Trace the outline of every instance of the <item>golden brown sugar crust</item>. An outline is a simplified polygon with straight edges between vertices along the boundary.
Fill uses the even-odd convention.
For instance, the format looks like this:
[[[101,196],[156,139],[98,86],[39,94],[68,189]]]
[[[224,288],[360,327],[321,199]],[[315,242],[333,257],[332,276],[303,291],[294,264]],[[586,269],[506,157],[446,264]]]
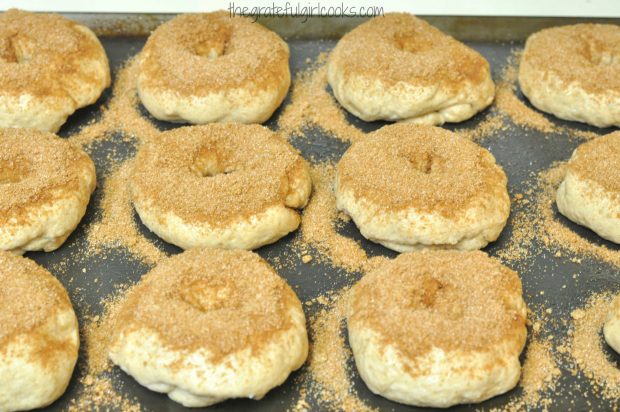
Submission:
[[[0,224],[10,221],[27,224],[32,215],[41,211],[44,206],[72,196],[81,191],[84,172],[90,170],[94,176],[95,171],[93,162],[81,149],[53,134],[29,129],[10,128],[0,130]],[[93,185],[89,193],[94,189],[94,178]]]
[[[483,351],[495,344],[505,341],[514,341],[517,354],[521,350],[525,337],[525,311],[516,307],[515,302],[521,300],[522,288],[518,274],[482,252],[438,251],[424,251],[401,254],[395,259],[384,263],[372,271],[354,286],[349,310],[348,321],[375,330],[386,344],[392,344],[408,358],[413,359],[424,355],[434,348],[450,351]]]
[[[283,139],[268,129],[258,125],[224,124],[209,124],[211,125],[185,127],[162,133],[157,141],[142,148],[136,158],[131,184],[134,201],[146,201],[162,212],[171,212],[187,222],[206,222],[215,227],[221,227],[236,219],[245,219],[262,212],[273,205],[284,204],[290,207],[300,207],[304,205],[287,204],[287,196],[293,188],[290,183],[300,180],[298,176],[305,176],[308,167],[298,152]]]
[[[289,53],[287,44],[275,33],[244,17],[231,17],[228,12],[221,11],[213,13],[180,15],[160,26],[151,34],[143,50],[141,64],[141,87],[168,90],[182,96],[202,96],[223,90],[243,88],[252,91],[279,89],[282,79],[288,76],[289,68],[288,63]]]
[[[72,310],[71,302],[64,288],[54,276],[31,260],[8,252],[0,251],[0,351],[7,340],[19,334],[29,334],[38,327],[42,325],[59,312]]]
[[[620,132],[614,132],[583,144],[576,149],[575,154],[567,166],[568,170],[574,173],[582,179],[593,181],[599,185],[611,195],[615,199],[620,199]]]
[[[345,76],[362,76],[370,81],[379,80],[389,87],[401,82],[419,86],[434,86],[440,83],[443,89],[453,90],[458,89],[466,82],[476,84],[484,82],[490,70],[488,62],[477,52],[418,18],[408,13],[389,13],[384,16],[375,18],[359,26],[341,38],[330,57],[331,61],[343,71]]]
[[[213,249],[193,249],[163,261],[144,277],[137,285],[130,289],[117,318],[117,333],[130,333],[135,330],[146,329],[155,332],[167,348],[191,351],[204,348],[216,359],[246,348],[258,351],[277,336],[293,327],[290,315],[291,308],[300,308],[300,302],[292,290],[282,278],[278,276],[270,265],[254,253],[240,250],[232,251]]]
[[[0,14],[0,95],[17,96],[27,94],[37,97],[49,97],[73,100],[73,93],[79,93],[85,84],[92,84],[92,88],[101,87],[101,79],[94,73],[90,73],[84,65],[84,61],[92,60],[99,61],[103,58],[107,63],[107,58],[101,45],[96,38],[79,28],[79,24],[56,14],[38,14],[12,9]],[[105,85],[109,84],[109,77]],[[77,82],[82,83],[76,87]]]
[[[554,74],[565,84],[577,83],[582,88],[588,92],[598,94],[620,93],[620,27],[615,25],[595,24],[578,24],[541,30],[529,37],[522,58],[522,62],[526,62],[531,67],[544,73]]]
[[[470,204],[482,195],[494,194],[498,197],[504,197],[507,179],[502,169],[496,164],[493,156],[485,149],[465,138],[441,128],[429,126],[417,126],[406,124],[395,124],[382,128],[356,143],[345,153],[337,167],[339,186],[351,190],[357,198],[366,200],[384,211],[397,211],[410,208],[422,213],[438,213],[448,218],[457,216],[467,210]]]

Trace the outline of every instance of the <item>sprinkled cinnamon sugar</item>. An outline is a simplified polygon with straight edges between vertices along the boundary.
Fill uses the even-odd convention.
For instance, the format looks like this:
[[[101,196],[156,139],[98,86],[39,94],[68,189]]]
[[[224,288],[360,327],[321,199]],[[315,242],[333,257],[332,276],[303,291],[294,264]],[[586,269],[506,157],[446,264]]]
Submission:
[[[343,141],[352,142],[364,136],[363,132],[348,122],[343,110],[327,90],[327,70],[326,63],[327,55],[323,53],[319,57],[314,67],[308,69],[297,74],[293,85],[291,101],[284,109],[278,120],[278,127],[286,133],[295,136],[303,136],[304,128],[314,126],[319,127],[327,133]]]
[[[129,180],[133,167],[133,160],[128,160],[116,168],[106,179],[103,186],[103,198],[100,206],[101,210],[101,218],[87,229],[88,246],[92,253],[99,251],[103,248],[119,246],[124,247],[135,256],[150,264],[156,263],[167,255],[138,232],[137,224],[134,218],[134,211],[131,201],[129,187]]]
[[[341,330],[345,320],[347,303],[349,298],[349,290],[346,289],[334,295],[328,300],[327,307],[322,308],[311,320],[311,332],[313,344],[309,360],[309,370],[314,384],[311,388],[311,393],[315,394],[321,401],[330,404],[334,409],[350,411],[373,411],[374,409],[365,404],[356,394],[349,377],[352,373],[347,366],[348,360],[353,356],[346,343]]]
[[[313,187],[313,193],[309,203],[305,208],[302,215],[301,229],[303,240],[322,254],[328,257],[333,264],[351,271],[360,271],[368,261],[366,253],[357,242],[338,233],[335,226],[338,215],[333,187],[335,172],[335,167],[327,163],[312,166],[311,172]]]
[[[102,373],[111,371],[112,365],[108,357],[112,340],[118,328],[118,313],[122,306],[129,285],[124,285],[112,295],[102,300],[103,311],[101,315],[87,316],[82,328],[82,334],[85,344],[85,350],[87,361],[85,368],[85,379],[93,379],[97,377],[102,377]]]
[[[585,255],[598,258],[613,265],[620,266],[620,251],[610,249],[603,245],[597,245],[580,236],[560,221],[557,213],[554,209],[555,199],[558,186],[564,178],[566,163],[559,163],[540,173],[538,177],[538,194],[534,205],[537,219],[531,223],[537,228],[537,233],[543,243],[547,247],[552,246],[565,248],[580,256]]]
[[[516,199],[515,213],[512,219],[513,233],[506,246],[498,251],[498,257],[506,261],[514,262],[518,264],[531,257],[535,245],[541,244],[548,250],[555,252],[556,257],[561,254],[560,249],[566,249],[575,255],[570,259],[579,263],[584,256],[599,259],[606,263],[620,267],[620,251],[611,249],[604,245],[598,245],[579,235],[563,222],[564,218],[555,210],[556,196],[557,190],[566,173],[566,163],[555,163],[549,168],[535,175],[532,187]]]
[[[487,116],[487,117],[474,127],[466,129],[460,129],[454,130],[454,132],[468,139],[475,141],[480,141],[500,131],[508,131],[508,126],[504,120],[504,116],[498,115],[494,109]]]
[[[143,116],[138,109],[140,103],[137,94],[136,85],[139,66],[137,57],[133,57],[126,62],[117,74],[112,91],[112,97],[108,105],[103,111],[99,120],[85,126],[75,135],[71,136],[68,140],[83,146],[88,146],[97,141],[107,139],[111,133],[122,133],[125,139],[135,139],[141,142],[155,139],[159,132],[152,122]]]
[[[67,412],[79,412],[87,410],[115,410],[123,412],[140,412],[142,409],[137,400],[133,400],[119,393],[114,387],[110,378],[100,376],[94,377],[89,375],[79,381],[83,384],[83,388],[76,398],[72,399],[67,409]]]
[[[137,412],[143,409],[137,401],[118,391],[113,384],[113,380],[110,375],[113,366],[108,357],[109,351],[114,334],[117,329],[117,319],[128,285],[121,285],[115,293],[102,300],[103,311],[101,315],[89,316],[83,321],[81,333],[84,341],[84,350],[86,358],[86,363],[81,365],[80,383],[82,387],[75,398],[70,401],[68,412],[76,412],[86,410],[107,410],[112,409],[124,412]]]
[[[471,204],[483,198],[491,198],[504,215],[508,216],[509,202],[506,191],[507,178],[488,151],[472,142],[444,129],[426,126],[416,126],[405,124],[393,124],[372,133],[367,138],[352,145],[339,162],[337,169],[338,189],[343,196],[353,196],[360,202],[365,201],[383,213],[413,208],[419,213],[433,213],[448,218],[460,216],[468,210]]]
[[[522,370],[522,376],[520,381],[520,385],[523,389],[522,402],[528,406],[539,406],[548,407],[551,403],[551,399],[544,397],[545,392],[554,392],[557,379],[562,375],[557,362],[552,352],[552,342],[543,338],[536,337],[530,341],[527,347],[525,359]]]
[[[559,322],[565,325],[565,320],[559,318],[552,313],[548,307],[534,304],[528,307],[528,324],[529,328],[527,345],[519,383],[520,390],[515,391],[508,401],[500,407],[495,407],[488,410],[494,412],[519,412],[525,410],[539,410],[547,411],[559,397],[565,396],[567,388],[559,384],[562,375],[562,371],[566,366],[562,355],[565,351],[564,345],[557,345],[555,337],[547,333],[553,323],[557,328]],[[560,341],[564,341],[563,335]]]
[[[370,328],[381,336],[383,343],[393,345],[415,365],[415,359],[426,354],[435,346],[444,350],[487,351],[492,345],[507,342],[511,356],[518,356],[524,345],[526,336],[525,321],[526,311],[522,296],[521,282],[517,274],[482,252],[438,251],[424,251],[419,253],[402,254],[372,271],[353,287],[348,322],[349,328]],[[408,370],[413,376],[421,371]]]
[[[608,358],[603,346],[604,339],[601,333],[607,314],[611,308],[613,296],[608,293],[593,294],[583,308],[575,309],[571,314],[573,322],[572,335],[570,343],[570,354],[581,372],[593,384],[597,394],[613,400],[620,398],[620,370],[617,365]]]
[[[494,107],[501,113],[509,117],[517,125],[531,128],[546,133],[552,133],[557,131],[556,126],[539,112],[530,108],[515,95],[518,72],[517,66],[520,55],[517,53],[509,57],[508,62],[502,72],[500,81],[497,85]]]
[[[244,89],[251,93],[269,89],[283,89],[284,95],[290,82],[281,80],[289,78],[288,58],[289,54],[287,45],[277,34],[244,17],[231,17],[230,12],[222,12],[180,15],[161,25],[151,34],[143,50],[139,82],[142,89],[153,89],[183,95],[202,96],[228,89]]]
[[[301,305],[292,290],[266,262],[253,253],[245,251],[229,251],[214,249],[192,249],[161,262],[135,286],[129,289],[116,321],[115,337],[141,330],[154,331],[167,348],[190,351],[199,348],[207,348],[214,360],[248,347],[255,353],[261,350],[278,335],[295,327],[290,311]]]
[[[532,256],[532,251],[536,250],[534,247],[534,242],[537,237],[539,228],[535,221],[537,216],[531,212],[537,198],[533,189],[529,189],[524,193],[518,193],[512,200],[512,233],[507,243],[504,247],[497,251],[496,256],[505,262],[510,262],[514,264],[520,264]]]

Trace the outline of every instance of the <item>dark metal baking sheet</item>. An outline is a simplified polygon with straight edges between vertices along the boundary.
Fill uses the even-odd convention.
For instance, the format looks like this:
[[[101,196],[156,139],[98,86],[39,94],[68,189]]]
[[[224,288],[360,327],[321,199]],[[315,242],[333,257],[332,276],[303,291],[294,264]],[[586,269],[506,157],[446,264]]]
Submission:
[[[85,313],[101,312],[100,301],[114,291],[115,285],[136,281],[150,269],[120,249],[106,253],[104,258],[93,257],[85,261],[72,259],[85,245],[85,229],[98,219],[102,177],[110,168],[108,155],[112,153],[118,158],[132,156],[134,149],[120,138],[94,145],[92,156],[98,169],[99,183],[85,217],[77,229],[60,249],[51,253],[28,253],[27,256],[53,271],[54,265],[61,261],[67,262],[67,268],[57,275],[70,294],[82,325]],[[572,262],[567,254],[558,258],[544,251],[519,266],[527,304],[543,303],[553,310],[553,316],[569,319],[571,310],[581,305],[593,291],[620,290],[618,269],[586,257],[580,264]],[[536,131],[515,127],[508,131],[500,131],[480,143],[493,153],[508,175],[511,195],[524,192],[532,181],[532,173],[546,168],[554,161],[567,159],[581,141],[562,135],[546,135]],[[296,261],[280,271],[304,302],[329,290],[333,290],[351,282],[351,278],[316,259],[308,264]],[[242,411],[250,409],[261,411],[285,410],[296,404],[299,388],[297,377],[306,372],[304,367],[289,378],[285,384],[273,390],[261,401],[232,400],[210,407],[210,411]],[[145,410],[178,411],[185,409],[162,394],[148,391],[115,367],[111,375],[115,387],[119,392],[136,398]],[[589,389],[589,384],[579,376],[575,377],[563,369],[560,385],[571,384],[579,379],[584,394],[574,390],[570,398],[562,394],[554,399],[552,410],[608,409],[610,402],[598,400]],[[314,129],[308,131],[310,138],[292,140],[306,158],[336,159],[347,149],[345,144]],[[289,39],[292,74],[306,67],[308,58],[313,61],[320,52],[330,50],[335,44],[335,39]],[[115,76],[122,62],[141,50],[145,37],[102,37]],[[490,41],[468,43],[483,54],[490,62],[496,80],[513,47],[520,47],[522,43],[499,43]],[[109,101],[111,90],[107,90],[97,104],[81,110],[72,116],[59,133],[63,138],[76,133],[79,128],[98,116],[100,108]],[[360,397],[370,405],[386,410],[403,411],[416,409],[394,403],[370,393],[352,367],[351,378]],[[86,362],[82,352],[73,378],[65,395],[46,410],[62,411],[81,390],[78,378]],[[291,234],[278,242],[260,249],[257,253],[273,263],[277,257],[290,252],[295,235]],[[342,228],[342,233],[359,241],[370,255],[394,256],[393,252],[364,240],[353,224],[349,223]],[[477,405],[465,405],[453,409],[461,411],[502,406],[519,393],[520,388]],[[506,246],[513,230],[512,218],[500,238],[485,250],[492,255]],[[564,219],[564,223],[589,240],[605,245],[614,250],[620,250],[618,246],[601,240],[591,232],[572,224]],[[136,217],[141,233],[169,253],[180,253],[179,249],[160,241],[143,226]],[[365,131],[375,130],[384,123],[366,123],[348,115],[348,120]],[[450,129],[475,125],[484,117],[483,113],[460,125],[446,125]],[[554,123],[587,130],[597,130],[586,126],[550,118]],[[549,331],[556,336],[566,336],[566,326]],[[314,410],[325,410],[326,406],[309,399]],[[268,123],[268,127],[275,128],[280,109]],[[162,130],[179,126],[155,121]],[[616,361],[620,360],[610,349],[609,356]],[[574,273],[582,274],[576,279],[572,278]]]

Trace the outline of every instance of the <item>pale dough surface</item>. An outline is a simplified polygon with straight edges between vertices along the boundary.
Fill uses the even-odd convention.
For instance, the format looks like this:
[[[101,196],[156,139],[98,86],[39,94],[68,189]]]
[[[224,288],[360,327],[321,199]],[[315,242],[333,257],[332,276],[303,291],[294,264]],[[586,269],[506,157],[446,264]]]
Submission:
[[[620,164],[620,133],[614,132],[589,141],[576,148],[566,166],[566,174],[557,191],[556,202],[559,212],[575,223],[587,227],[603,238],[615,243],[620,243],[620,172],[618,168]]]
[[[351,216],[365,238],[399,252],[407,252],[427,248],[470,250],[480,249],[498,238],[506,223],[511,205],[507,194],[498,197],[481,194],[480,200],[473,205],[461,216],[455,219],[432,213],[421,213],[412,208],[399,211],[387,211],[381,206],[358,198],[351,192],[337,183],[337,207]]]
[[[58,313],[49,318],[48,322],[27,333],[16,336],[6,342],[0,344],[0,410],[7,411],[29,410],[46,406],[52,403],[64,393],[72,375],[77,360],[79,344],[78,324],[77,319],[72,309]],[[58,352],[54,358],[52,367],[44,365],[39,361],[33,361],[41,351],[50,349],[56,345],[64,349]]]
[[[620,243],[620,202],[600,185],[590,180],[581,179],[569,170],[557,191],[556,200],[559,212],[574,222],[591,229],[601,237],[615,243]]]
[[[247,218],[241,218],[228,223],[223,227],[214,226],[207,222],[188,222],[173,213],[159,210],[153,202],[142,200],[135,200],[134,205],[142,222],[151,230],[167,242],[174,244],[184,249],[206,247],[253,250],[261,246],[273,243],[287,234],[297,229],[300,223],[299,213],[290,207],[298,207],[298,204],[273,206],[262,212]],[[141,199],[140,191],[134,190],[134,199]]]
[[[518,354],[515,356],[512,343],[497,344],[479,352],[452,351],[448,352],[436,347],[424,357],[412,360],[400,356],[399,351],[391,345],[385,345],[383,338],[371,329],[360,327],[349,327],[349,342],[354,351],[356,366],[364,381],[373,393],[378,394],[396,402],[425,407],[439,407],[443,408],[459,404],[478,403],[514,388],[519,381],[521,370]],[[406,371],[420,368],[430,372],[414,377]]]
[[[154,391],[165,393],[173,400],[187,407],[202,407],[214,404],[230,398],[246,397],[259,400],[271,389],[283,383],[292,371],[298,369],[305,361],[308,351],[304,314],[300,308],[292,308],[289,313],[294,325],[291,329],[278,335],[257,355],[249,348],[235,352],[216,362],[212,361],[208,349],[199,349],[191,353],[185,353],[167,348],[152,331],[141,329],[121,336],[110,352],[110,358],[126,372],[132,376],[142,385]]]

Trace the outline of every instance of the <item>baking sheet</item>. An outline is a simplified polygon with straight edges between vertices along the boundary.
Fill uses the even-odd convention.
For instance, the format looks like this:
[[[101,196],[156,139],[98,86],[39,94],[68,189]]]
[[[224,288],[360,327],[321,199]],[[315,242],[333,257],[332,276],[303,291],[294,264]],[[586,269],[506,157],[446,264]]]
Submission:
[[[133,148],[120,138],[95,144],[92,156],[98,169],[99,184],[83,220],[61,249],[51,253],[27,253],[29,257],[51,270],[60,262],[66,262],[66,269],[57,275],[69,292],[82,326],[86,315],[101,312],[100,300],[115,291],[115,286],[136,281],[150,269],[120,249],[108,252],[102,257],[92,257],[85,261],[71,259],[86,247],[85,232],[88,226],[97,220],[102,194],[103,177],[111,167],[109,154],[118,160],[133,155]],[[590,258],[583,258],[582,263],[574,263],[567,252],[560,258],[546,251],[519,265],[526,301],[530,305],[543,304],[553,310],[553,316],[569,320],[571,310],[582,305],[593,291],[620,290],[618,269]],[[525,192],[533,180],[532,173],[548,168],[554,161],[567,159],[575,147],[584,141],[562,135],[544,134],[535,130],[515,127],[507,131],[499,131],[479,143],[493,153],[508,175],[510,195]],[[350,283],[352,278],[316,259],[305,265],[300,259],[292,258],[291,265],[278,271],[290,284],[303,302]],[[273,389],[262,401],[232,400],[210,407],[210,411],[243,411],[249,409],[260,411],[285,410],[295,405],[298,398],[300,375],[307,373],[305,367],[295,373],[280,387]],[[163,395],[147,390],[115,367],[110,377],[117,391],[137,400],[145,410],[176,411],[186,410]],[[584,393],[575,390],[570,397],[563,394],[554,399],[552,410],[608,409],[609,401],[598,400],[590,390],[590,384],[580,376],[574,376],[566,369],[558,385],[572,385],[578,380]],[[308,130],[309,138],[292,140],[306,158],[337,159],[346,149],[346,144],[326,135],[318,129]],[[307,59],[314,60],[320,52],[330,50],[336,43],[335,38],[289,38],[292,74],[308,66]],[[114,76],[125,59],[138,53],[145,40],[144,36],[104,36],[101,40],[107,52]],[[501,43],[489,39],[467,43],[483,54],[490,62],[496,81],[512,49],[520,47],[522,42]],[[58,134],[67,138],[99,115],[100,108],[110,100],[109,88],[96,105],[80,110],[70,118]],[[370,405],[393,411],[417,410],[384,399],[370,393],[353,368],[351,378],[360,398]],[[73,379],[64,396],[45,410],[56,411],[65,409],[81,389],[78,379],[85,362],[82,352]],[[271,263],[284,254],[297,255],[291,252],[295,234],[291,234],[275,244],[261,248],[257,252]],[[393,252],[364,240],[352,222],[341,228],[341,233],[359,241],[370,256],[379,255],[394,256]],[[502,406],[519,394],[519,388],[478,405],[456,407],[460,411]],[[484,250],[493,255],[506,246],[513,230],[514,204],[511,219],[499,239]],[[620,250],[618,246],[600,239],[594,234],[563,219],[564,223],[585,238],[614,250]],[[135,215],[141,233],[169,253],[179,253],[180,249],[160,241],[143,226]],[[376,130],[383,122],[365,123],[349,115],[348,120],[365,131]],[[484,112],[464,123],[445,126],[450,129],[474,126],[484,118]],[[555,124],[596,131],[598,129],[550,118]],[[566,336],[567,326],[557,326],[550,333],[556,336]],[[327,406],[311,398],[309,402],[314,410],[325,410]],[[162,130],[179,126],[163,122],[153,121]],[[280,108],[266,125],[275,129]],[[608,355],[617,362],[620,358],[610,350]],[[536,243],[532,248],[544,248]]]

